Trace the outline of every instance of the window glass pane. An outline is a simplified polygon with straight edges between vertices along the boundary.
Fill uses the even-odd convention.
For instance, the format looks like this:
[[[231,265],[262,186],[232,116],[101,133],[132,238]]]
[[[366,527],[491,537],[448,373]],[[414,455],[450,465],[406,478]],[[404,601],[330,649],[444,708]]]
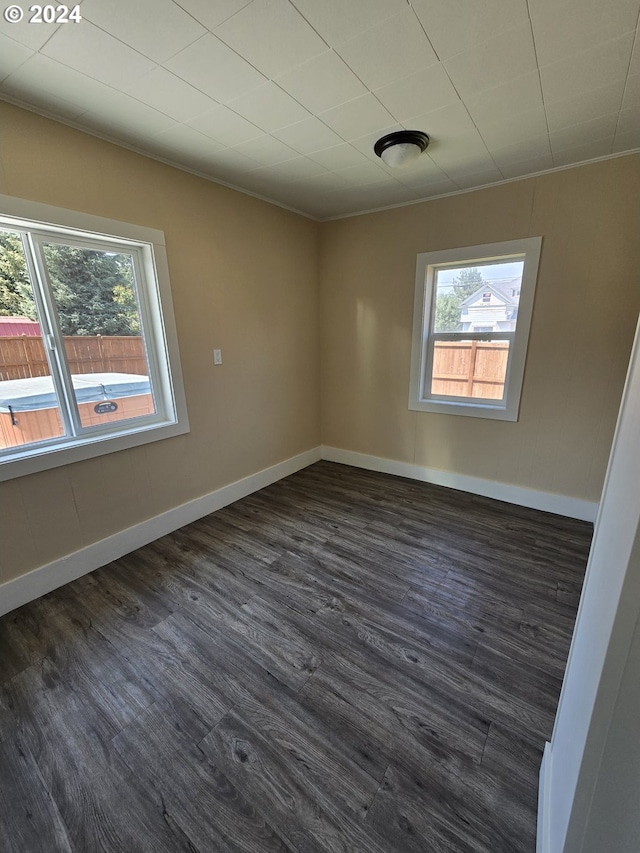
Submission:
[[[472,266],[440,268],[436,270],[435,291],[435,311],[434,332],[513,332],[516,326],[522,276],[524,262],[520,260]]]
[[[430,392],[435,395],[501,400],[503,398],[510,343],[506,341],[486,341],[466,340],[444,341],[439,340],[434,342],[433,363]]]
[[[44,242],[43,252],[54,298],[82,426],[89,427],[154,414],[156,410],[149,378],[148,361],[136,291],[134,262],[131,255]]]
[[[44,346],[37,312],[20,235],[0,229],[0,450],[27,445],[64,435],[64,428]]]

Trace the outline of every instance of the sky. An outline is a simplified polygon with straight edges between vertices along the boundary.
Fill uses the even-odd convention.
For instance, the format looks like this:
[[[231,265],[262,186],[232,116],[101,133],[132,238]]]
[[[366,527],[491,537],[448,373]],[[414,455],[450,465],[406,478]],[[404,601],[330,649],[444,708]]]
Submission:
[[[484,280],[489,281],[512,278],[521,274],[523,266],[523,261],[514,261],[516,262],[481,265],[477,267],[482,273]],[[454,267],[449,269],[442,269],[438,271],[438,290],[441,292],[447,292],[450,288],[452,280],[461,269]]]

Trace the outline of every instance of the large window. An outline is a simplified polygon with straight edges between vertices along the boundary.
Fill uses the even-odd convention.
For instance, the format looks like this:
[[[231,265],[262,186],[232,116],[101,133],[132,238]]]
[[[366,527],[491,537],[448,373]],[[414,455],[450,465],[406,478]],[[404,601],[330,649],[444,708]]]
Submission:
[[[0,480],[182,433],[188,430],[173,321],[162,233],[0,196]]]
[[[542,237],[537,237],[488,245],[426,253],[418,256],[416,282],[409,409],[445,413],[517,421]]]

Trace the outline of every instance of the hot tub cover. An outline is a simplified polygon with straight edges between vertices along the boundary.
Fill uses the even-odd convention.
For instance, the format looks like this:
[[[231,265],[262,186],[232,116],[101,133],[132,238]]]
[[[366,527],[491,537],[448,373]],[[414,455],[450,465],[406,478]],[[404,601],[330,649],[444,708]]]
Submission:
[[[148,376],[122,373],[95,373],[71,376],[77,403],[97,402],[125,397],[147,394],[151,392]],[[20,379],[0,381],[0,412],[18,411],[30,411],[57,407],[58,404],[51,376],[44,376]]]

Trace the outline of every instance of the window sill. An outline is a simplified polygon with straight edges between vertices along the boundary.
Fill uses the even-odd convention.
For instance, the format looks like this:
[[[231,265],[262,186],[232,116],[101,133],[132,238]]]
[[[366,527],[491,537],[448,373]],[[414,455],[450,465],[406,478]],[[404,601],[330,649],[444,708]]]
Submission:
[[[76,462],[143,445],[190,432],[186,412],[179,422],[152,424],[121,432],[116,435],[100,436],[64,441],[57,445],[50,444],[45,449],[36,445],[26,450],[21,445],[15,449],[21,454],[19,458],[5,457],[0,464],[0,483],[5,481]]]
[[[427,400],[410,400],[408,408],[412,411],[428,412],[433,413],[464,416],[514,422],[518,420],[518,408],[499,405],[492,405],[488,402],[482,403],[467,403],[459,401]]]

